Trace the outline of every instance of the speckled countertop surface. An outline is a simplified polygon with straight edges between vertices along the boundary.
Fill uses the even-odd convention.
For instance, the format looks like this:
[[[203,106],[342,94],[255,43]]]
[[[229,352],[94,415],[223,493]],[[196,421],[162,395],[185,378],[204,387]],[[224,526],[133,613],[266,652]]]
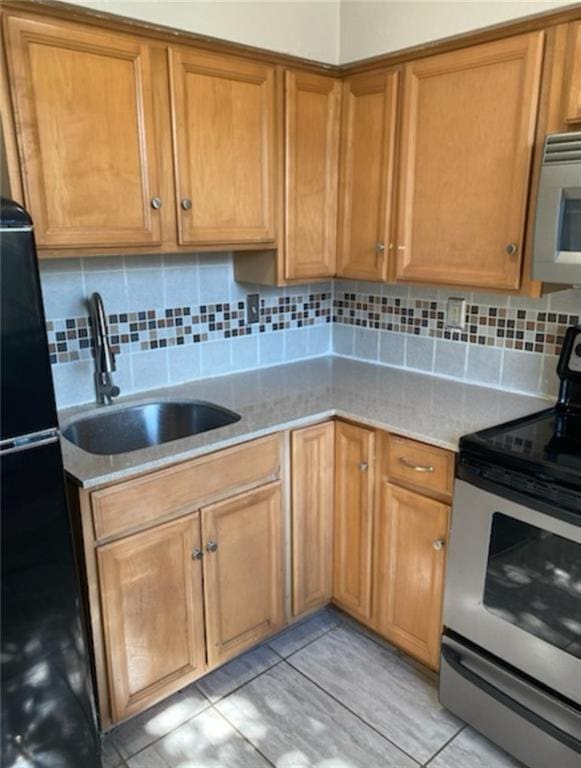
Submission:
[[[203,400],[213,402],[241,414],[241,420],[232,425],[157,446],[113,456],[89,454],[62,438],[65,469],[83,487],[92,488],[127,478],[284,429],[299,427],[327,417],[339,416],[448,449],[457,450],[459,438],[464,434],[526,415],[550,406],[550,400],[501,391],[393,368],[337,357],[323,357],[310,360],[197,381],[120,398],[114,406],[103,406],[111,411],[129,404],[165,400]],[[92,404],[64,410],[59,415],[62,429],[77,418],[94,414],[100,409]]]

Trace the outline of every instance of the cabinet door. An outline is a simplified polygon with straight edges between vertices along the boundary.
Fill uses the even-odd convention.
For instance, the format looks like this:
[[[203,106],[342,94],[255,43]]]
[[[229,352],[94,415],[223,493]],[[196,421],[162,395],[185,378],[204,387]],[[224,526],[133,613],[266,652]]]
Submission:
[[[358,75],[345,79],[343,87],[340,180],[340,200],[338,250],[338,276],[384,281],[387,277],[391,222],[397,99],[399,72],[393,70],[379,73]]]
[[[280,481],[202,509],[202,526],[204,547],[204,585],[206,604],[206,622],[208,661],[211,666],[219,664],[276,631],[283,624],[283,571],[282,510]]]
[[[333,276],[335,268],[337,217],[337,190],[339,154],[339,133],[341,84],[339,80],[305,72],[286,71],[286,181],[285,277],[290,280]]]
[[[564,116],[566,123],[581,123],[581,21],[570,23],[569,28],[566,67],[566,86]]]
[[[377,517],[375,585],[376,629],[396,645],[433,668],[438,667],[446,551],[445,546],[448,530],[450,508],[446,505],[386,482],[382,492],[382,501]]]
[[[144,709],[202,674],[205,669],[205,658],[201,561],[193,558],[194,550],[201,548],[198,512],[179,520],[147,530],[98,548],[97,553],[112,715],[116,722]]]
[[[294,431],[292,435],[292,563],[293,585],[293,615],[298,615],[330,600],[332,593],[332,558],[333,504],[334,423],[326,423]]]
[[[374,476],[375,435],[374,431],[337,421],[335,435],[335,504],[334,535],[334,600],[349,613],[367,623],[371,620],[371,595],[372,563]]]
[[[544,33],[537,32],[422,59],[404,66],[402,141],[398,199],[397,278],[434,283],[472,285],[482,287],[517,288],[519,284],[530,167],[536,122]]]
[[[34,221],[37,244],[44,247],[160,245],[161,239],[160,210],[152,207],[152,199],[160,195],[158,164],[151,89],[150,49],[139,40],[94,29],[15,17],[4,19],[12,98],[16,123],[25,201]]]
[[[269,65],[212,53],[177,48],[170,50],[171,84],[178,204],[178,230],[180,244],[223,244],[272,241],[275,233],[275,68]]]

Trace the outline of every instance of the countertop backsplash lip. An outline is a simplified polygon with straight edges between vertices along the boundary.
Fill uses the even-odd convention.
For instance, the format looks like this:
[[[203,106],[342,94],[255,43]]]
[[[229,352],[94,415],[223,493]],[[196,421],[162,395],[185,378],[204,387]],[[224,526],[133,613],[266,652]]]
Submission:
[[[336,356],[325,356],[318,358],[215,377],[127,396],[110,408],[120,408],[131,404],[173,399],[210,401],[241,414],[242,419],[232,425],[157,446],[114,456],[103,456],[86,453],[63,438],[62,445],[66,472],[83,488],[92,489],[124,480],[283,430],[297,428],[333,417],[344,418],[450,450],[457,450],[460,435],[536,412],[548,406],[548,399],[525,394],[517,394],[413,371]],[[59,414],[60,426],[64,428],[76,419],[109,407],[90,404],[62,410]]]

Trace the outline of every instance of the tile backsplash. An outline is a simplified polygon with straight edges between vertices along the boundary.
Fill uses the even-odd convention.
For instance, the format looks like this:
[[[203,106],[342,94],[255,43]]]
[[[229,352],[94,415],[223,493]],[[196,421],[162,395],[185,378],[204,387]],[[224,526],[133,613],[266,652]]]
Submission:
[[[101,292],[109,318],[110,334],[118,358],[115,380],[125,394],[215,375],[327,354],[337,354],[517,391],[555,395],[558,384],[555,371],[564,329],[581,317],[581,289],[553,293],[539,300],[441,288],[381,284],[343,280],[277,289],[238,284],[233,279],[232,255],[225,253],[55,260],[41,262],[41,277],[58,405],[62,407],[94,400],[91,338],[86,301],[93,290]],[[446,299],[451,295],[467,299],[467,328],[461,332],[445,328]],[[246,321],[246,294],[260,293],[260,320],[250,326]]]
[[[332,288],[330,283],[296,286],[286,289],[265,289],[236,283],[233,278],[231,254],[193,255],[183,255],[60,260],[41,262],[41,278],[47,321],[50,353],[59,408],[94,400],[92,344],[86,301],[92,292],[100,291],[108,314],[110,338],[117,357],[117,370],[113,378],[124,394],[215,375],[326,354],[331,351]],[[246,296],[253,292],[260,292],[260,322],[251,325],[246,322]]]
[[[558,388],[556,367],[565,329],[570,324],[578,323],[581,316],[581,290],[575,289],[549,294],[539,300],[476,292],[463,292],[457,288],[446,289],[336,280],[333,287],[333,349],[336,354],[407,368],[500,388],[555,396]],[[463,297],[467,300],[465,332],[447,329],[445,323],[446,300],[451,296]]]

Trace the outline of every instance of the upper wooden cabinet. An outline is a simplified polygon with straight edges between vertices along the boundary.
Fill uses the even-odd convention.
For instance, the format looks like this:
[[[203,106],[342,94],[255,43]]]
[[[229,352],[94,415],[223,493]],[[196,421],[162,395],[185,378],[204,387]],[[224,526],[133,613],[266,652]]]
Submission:
[[[338,236],[338,276],[374,280],[386,280],[388,275],[388,258],[390,253],[396,125],[399,74],[396,69],[384,72],[354,76],[346,79],[343,86],[340,192],[340,210]]]
[[[398,200],[397,279],[511,289],[519,285],[530,168],[536,122],[544,36],[542,31],[426,58],[404,66],[401,160]]]
[[[334,581],[333,598],[341,607],[367,624],[371,618],[371,607],[373,520],[375,485],[375,431],[343,422],[337,422],[335,433],[335,509],[334,532]]]
[[[581,123],[581,21],[569,23],[566,68],[566,82],[564,100],[564,119],[567,124],[577,124]]]
[[[338,164],[341,84],[339,80],[305,72],[287,71],[285,78],[285,278],[289,280],[305,279],[332,276],[335,272]]]
[[[169,49],[178,215],[179,244],[256,243],[273,241],[275,236],[276,166],[275,137],[275,67],[248,60],[184,48]]]
[[[78,246],[158,246],[161,242],[160,210],[152,206],[152,201],[161,194],[156,130],[153,113],[151,51],[147,45],[131,37],[74,25],[67,25],[34,19],[4,16],[4,30],[25,204],[33,217],[38,247],[72,248]]]

